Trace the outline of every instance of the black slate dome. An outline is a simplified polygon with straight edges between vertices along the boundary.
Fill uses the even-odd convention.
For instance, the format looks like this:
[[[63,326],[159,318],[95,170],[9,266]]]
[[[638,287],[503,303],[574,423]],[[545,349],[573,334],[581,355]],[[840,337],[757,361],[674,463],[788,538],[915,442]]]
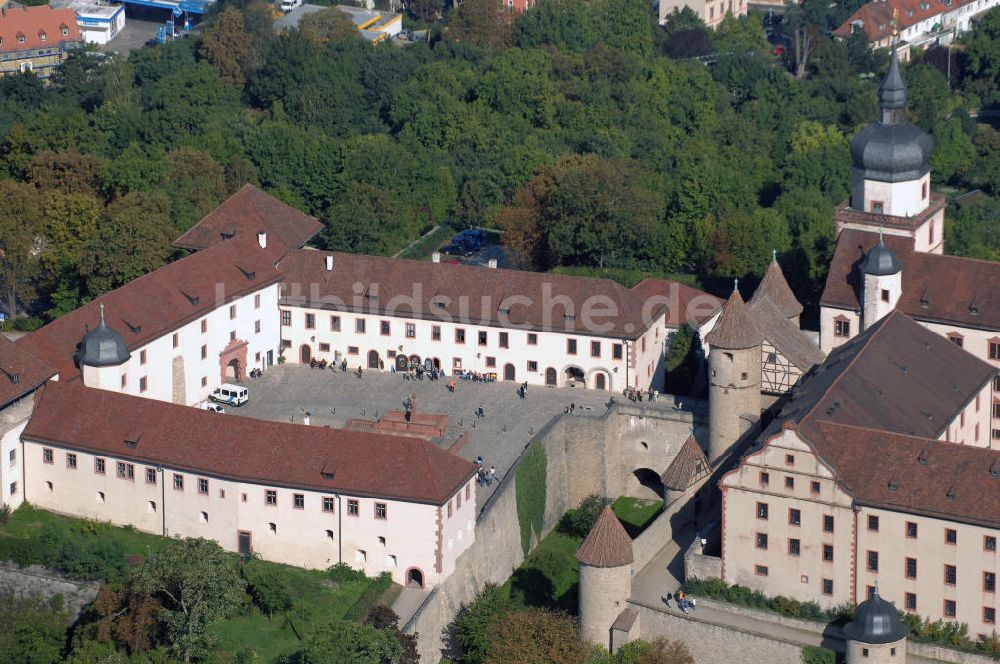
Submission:
[[[901,269],[901,265],[895,253],[885,245],[881,235],[876,246],[871,249],[866,256],[861,265],[861,271],[865,274],[876,276],[885,276],[898,273]]]
[[[888,182],[898,182],[918,179],[929,171],[933,145],[932,138],[906,119],[906,86],[900,72],[896,50],[894,45],[888,73],[879,88],[880,120],[859,131],[851,141],[850,148],[855,169],[860,170],[864,179]]]
[[[876,588],[871,598],[858,606],[855,612],[854,620],[844,627],[844,632],[848,639],[858,642],[870,644],[884,644],[896,642],[905,637],[908,632],[907,628],[900,622],[896,608],[892,603],[884,600],[879,596]]]
[[[98,326],[86,333],[80,343],[77,359],[80,366],[100,367],[121,365],[130,359],[130,354],[127,349],[123,337],[119,333],[106,325],[104,315],[104,307],[103,302],[100,306],[100,320]]]

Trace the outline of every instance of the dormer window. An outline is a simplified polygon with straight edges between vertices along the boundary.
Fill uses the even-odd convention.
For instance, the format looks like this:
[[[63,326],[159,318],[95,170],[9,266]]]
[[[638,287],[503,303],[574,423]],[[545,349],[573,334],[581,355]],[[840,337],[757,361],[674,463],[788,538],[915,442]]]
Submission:
[[[41,30],[40,30],[38,34],[39,37],[41,41],[45,42],[47,40],[47,36],[45,32]]]
[[[17,37],[18,43],[22,44],[25,43],[25,35],[22,33],[17,33]]]

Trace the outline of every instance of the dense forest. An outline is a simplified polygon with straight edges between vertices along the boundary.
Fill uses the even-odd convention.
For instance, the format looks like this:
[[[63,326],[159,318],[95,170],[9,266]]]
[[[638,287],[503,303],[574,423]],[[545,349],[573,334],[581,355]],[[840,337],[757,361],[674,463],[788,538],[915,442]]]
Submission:
[[[832,208],[849,193],[849,138],[876,115],[876,91],[888,54],[873,51],[862,36],[839,43],[825,36],[854,8],[810,0],[790,11],[783,30],[810,37],[784,55],[773,55],[760,15],[727,20],[713,33],[687,11],[660,27],[643,0],[545,0],[516,19],[491,0],[469,0],[453,11],[434,2],[413,2],[407,20],[430,28],[428,40],[410,45],[368,44],[335,9],[313,15],[298,29],[275,35],[266,5],[238,0],[222,4],[196,35],[115,58],[85,50],[72,57],[47,86],[30,74],[0,78],[0,306],[22,327],[31,328],[176,257],[170,241],[247,181],[326,221],[321,247],[391,255],[434,225],[496,227],[525,268],[693,274],[703,278],[758,275],[775,248],[802,300],[815,303],[832,245]],[[906,69],[912,119],[935,138],[934,184],[958,193],[975,188],[1000,196],[1000,133],[969,114],[1000,105],[1000,11],[993,10],[950,56],[952,81],[946,80],[948,50],[917,53]],[[951,213],[949,250],[1000,259],[996,204],[988,202]],[[715,53],[712,64],[690,58]]]

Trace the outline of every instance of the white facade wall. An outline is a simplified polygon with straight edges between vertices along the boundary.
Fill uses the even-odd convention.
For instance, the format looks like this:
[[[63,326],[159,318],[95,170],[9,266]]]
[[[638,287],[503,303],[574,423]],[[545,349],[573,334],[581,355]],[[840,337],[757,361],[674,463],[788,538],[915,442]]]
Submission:
[[[913,216],[924,210],[929,205],[930,179],[929,173],[918,179],[891,183],[855,177],[852,189],[851,205],[854,209],[866,212],[876,212],[875,203],[881,204],[882,214],[903,217]]]
[[[380,361],[384,371],[390,371],[397,354],[437,360],[448,376],[457,369],[496,374],[502,381],[513,369],[513,381],[539,385],[551,384],[553,371],[557,387],[583,383],[590,388],[597,387],[602,374],[605,388],[620,392],[627,384],[642,389],[663,389],[663,317],[654,322],[639,339],[630,340],[557,332],[532,332],[524,330],[364,313],[344,312],[294,306],[281,306],[282,312],[288,312],[290,324],[280,326],[285,362],[298,363],[304,358],[303,347],[308,348],[308,357],[334,362],[346,358],[350,369],[377,370]],[[570,369],[579,369],[584,380],[572,381]],[[507,347],[500,347],[501,333],[507,333]],[[313,316],[313,328],[307,327],[307,316]],[[615,359],[615,346],[620,346],[621,358]],[[480,344],[480,333],[486,333],[486,344]],[[575,354],[571,353],[570,340],[576,341]],[[598,344],[598,354],[592,354],[592,343]],[[359,331],[358,320],[364,320],[364,331]],[[382,323],[388,323],[388,334],[383,334]],[[339,320],[339,331],[335,331],[333,320]],[[459,342],[459,331],[464,332],[464,342]]]
[[[27,423],[26,418],[6,432],[0,439],[0,504],[5,504],[16,510],[23,502],[24,485],[20,444],[20,435]]]
[[[863,275],[863,291],[862,298],[864,317],[863,322],[866,329],[872,326],[895,309],[902,294],[902,271],[895,274],[882,276],[866,274]]]
[[[84,41],[96,44],[106,44],[115,39],[125,26],[126,17],[123,4],[116,8],[112,7],[96,6],[92,8],[79,8],[75,10],[77,20]]]
[[[246,341],[246,366],[242,367],[243,374],[254,368],[264,368],[270,350],[276,363],[279,343],[279,323],[277,315],[279,284],[272,285],[221,305],[207,314],[132,351],[130,360],[122,366],[85,369],[84,380],[86,385],[142,397],[191,405],[205,399],[210,392],[224,381],[220,358],[234,334],[236,341]],[[175,368],[183,366],[183,373],[175,376]],[[230,307],[235,307],[235,317],[231,317]]]
[[[240,531],[249,533],[253,550],[265,559],[308,568],[326,568],[341,561],[372,576],[388,570],[396,583],[405,584],[409,568],[421,570],[426,588],[435,585],[454,569],[455,559],[474,542],[475,485],[470,479],[467,501],[462,487],[462,508],[454,507],[450,519],[440,506],[405,501],[374,498],[242,482],[79,451],[25,440],[21,446],[26,476],[25,499],[42,508],[70,515],[136,527],[145,532],[170,536],[203,537],[214,540],[227,550],[238,551]],[[133,463],[133,479],[117,477],[118,462]],[[323,497],[334,498],[334,512],[323,511]],[[376,503],[385,504],[385,519],[376,518]],[[95,473],[95,459],[104,459],[104,474]],[[67,454],[76,454],[76,469],[67,466]],[[276,505],[267,504],[267,491],[276,491]],[[349,512],[348,501],[358,501],[357,516]],[[44,462],[45,449],[52,449],[52,463]],[[153,470],[156,483],[147,483],[147,470]],[[207,493],[201,493],[199,480],[208,480]],[[175,488],[175,474],[183,479],[183,489]],[[296,493],[302,496],[302,508],[296,507]],[[443,512],[443,524],[438,524],[439,509]]]

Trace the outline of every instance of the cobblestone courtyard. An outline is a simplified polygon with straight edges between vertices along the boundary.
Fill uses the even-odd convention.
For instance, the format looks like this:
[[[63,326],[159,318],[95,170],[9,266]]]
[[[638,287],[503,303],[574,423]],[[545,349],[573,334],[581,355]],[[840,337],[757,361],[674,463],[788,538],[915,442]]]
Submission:
[[[522,400],[516,393],[517,384],[506,382],[486,383],[458,380],[455,394],[447,390],[447,379],[406,381],[401,374],[365,371],[359,379],[355,373],[329,369],[311,369],[297,365],[277,365],[266,372],[261,379],[249,382],[250,402],[239,408],[227,407],[227,413],[269,420],[303,423],[306,413],[310,413],[310,425],[341,427],[350,419],[377,419],[388,410],[401,410],[406,397],[415,394],[417,412],[448,415],[449,421],[446,444],[450,445],[467,431],[471,439],[457,452],[464,458],[472,460],[481,455],[486,467],[495,466],[498,480],[505,476],[534,434],[573,402],[578,413],[603,414],[612,393],[576,388],[529,387],[526,398]],[[479,488],[479,505],[483,504],[498,484]],[[476,412],[481,405],[486,416],[477,419]]]

